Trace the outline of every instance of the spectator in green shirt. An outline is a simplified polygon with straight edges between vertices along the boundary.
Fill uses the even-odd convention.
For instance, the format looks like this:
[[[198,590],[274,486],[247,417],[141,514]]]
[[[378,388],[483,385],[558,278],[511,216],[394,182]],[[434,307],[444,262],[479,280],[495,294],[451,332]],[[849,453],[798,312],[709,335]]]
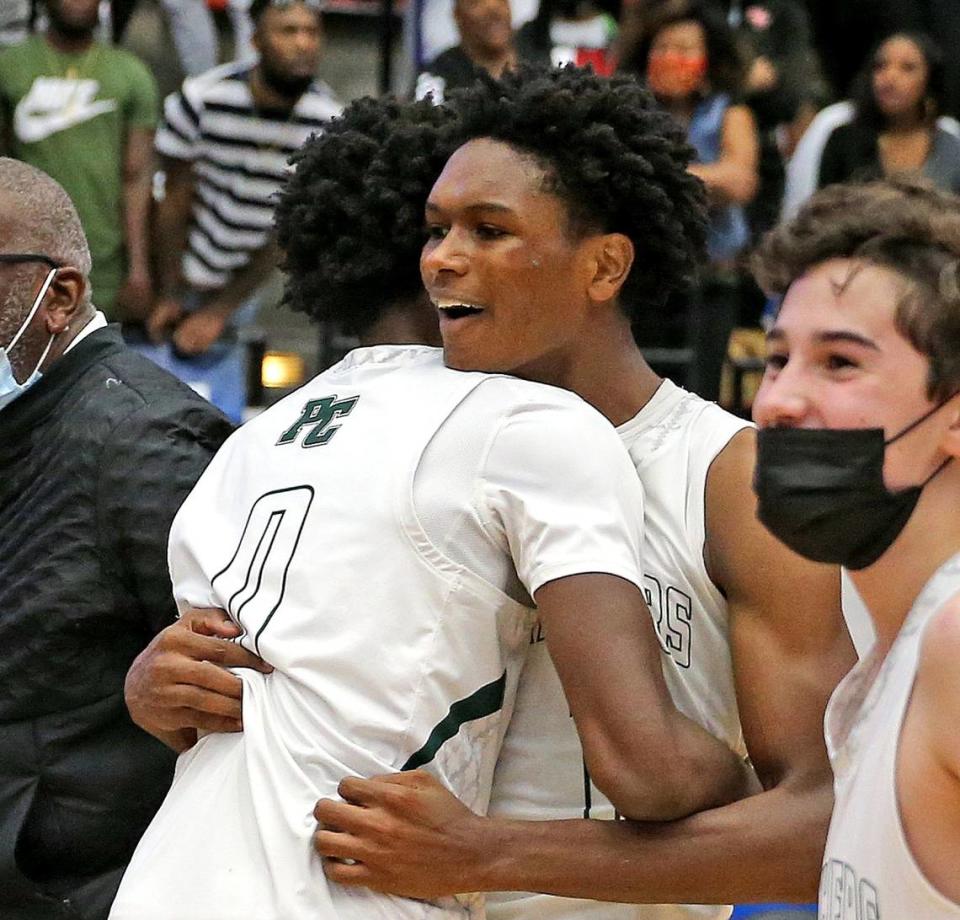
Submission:
[[[34,35],[0,53],[0,117],[3,125],[2,152],[42,169],[63,185],[76,205],[94,257],[91,278],[95,303],[111,319],[135,319],[149,312],[152,298],[147,241],[147,219],[150,197],[152,137],[158,113],[158,96],[155,81],[144,65],[129,53],[95,41],[98,0],[46,0],[49,23],[46,33]]]

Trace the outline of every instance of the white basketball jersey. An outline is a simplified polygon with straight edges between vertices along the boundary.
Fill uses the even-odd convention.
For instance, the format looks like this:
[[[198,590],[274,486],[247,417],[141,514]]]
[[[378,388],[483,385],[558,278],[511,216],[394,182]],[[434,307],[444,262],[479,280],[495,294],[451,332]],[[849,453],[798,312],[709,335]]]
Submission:
[[[601,527],[584,536],[565,530],[559,550],[552,550],[550,521],[537,520],[538,545],[516,563],[516,574],[531,594],[543,580],[586,571],[608,571],[638,583],[642,532],[619,507],[622,501],[638,500],[632,467],[609,423],[570,393],[509,378],[450,371],[436,349],[387,346],[357,351],[240,429],[217,454],[175,519],[170,538],[170,564],[177,604],[222,607],[246,630],[241,642],[276,667],[269,676],[242,669],[244,733],[207,735],[179,759],[172,789],[134,854],[110,916],[116,920],[389,920],[482,916],[482,900],[468,897],[427,904],[329,884],[310,845],[315,800],[335,795],[339,780],[427,766],[474,809],[484,810],[534,612],[440,551],[419,524],[412,488],[424,452],[462,404],[486,400],[480,418],[498,420],[475,431],[474,458],[494,451],[514,415],[546,420],[539,436],[592,444],[582,463],[590,481],[602,480],[610,498]],[[470,516],[483,482],[470,480],[469,494],[449,494],[448,516]],[[574,516],[592,514],[547,476],[547,486]],[[597,442],[614,475],[605,481],[590,465]],[[511,497],[514,518],[533,513],[535,502],[516,492]],[[524,521],[506,520],[509,535],[523,534]],[[490,549],[512,559],[506,539]],[[624,525],[610,519],[611,507]]]
[[[737,751],[744,752],[734,686],[725,600],[707,574],[703,557],[705,533],[705,483],[710,465],[732,436],[750,424],[665,380],[639,414],[618,429],[643,483],[645,500],[644,584],[646,597],[661,641],[666,679],[677,707]],[[585,775],[581,747],[556,673],[546,651],[543,628],[538,623],[530,637],[531,646],[521,676],[515,708],[496,769],[489,813],[520,819],[543,820],[583,817],[612,820],[615,810]],[[511,892],[488,895],[487,910],[489,920],[582,920],[686,920],[729,917],[730,908],[703,906],[632,906]]]
[[[836,688],[828,706],[825,721],[827,745],[834,772],[835,803],[822,868],[819,902],[819,920],[957,920],[960,916],[960,904],[949,901],[928,882],[914,860],[901,823],[896,790],[896,756],[903,723],[916,675],[921,642],[926,624],[960,589],[960,554],[942,565],[922,590],[882,664],[872,655],[857,665]]]

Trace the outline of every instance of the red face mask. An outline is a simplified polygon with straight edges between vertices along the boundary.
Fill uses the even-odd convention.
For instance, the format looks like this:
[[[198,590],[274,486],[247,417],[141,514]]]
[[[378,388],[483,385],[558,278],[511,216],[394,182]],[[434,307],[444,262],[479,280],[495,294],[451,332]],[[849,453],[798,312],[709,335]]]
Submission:
[[[671,51],[651,52],[648,59],[647,78],[648,86],[657,97],[681,98],[691,95],[699,89],[707,73],[708,62],[705,54],[687,54]]]

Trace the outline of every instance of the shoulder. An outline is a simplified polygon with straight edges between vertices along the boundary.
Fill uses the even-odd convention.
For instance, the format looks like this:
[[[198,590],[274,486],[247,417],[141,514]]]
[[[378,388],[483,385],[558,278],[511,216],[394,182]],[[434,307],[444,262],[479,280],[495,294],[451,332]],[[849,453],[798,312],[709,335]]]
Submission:
[[[40,48],[39,43],[42,39],[36,35],[28,37],[22,41],[9,47],[0,50],[0,64],[5,65],[11,62],[18,61],[35,56],[39,52]]]
[[[497,401],[503,406],[503,419],[509,423],[522,422],[546,426],[559,425],[565,429],[578,427],[584,430],[599,430],[616,437],[615,429],[605,417],[576,394],[558,387],[522,380],[508,376],[486,375],[478,387],[478,397]]]
[[[948,153],[952,156],[960,156],[960,138],[956,134],[941,127],[937,126],[934,130],[934,142],[937,147]]]
[[[960,657],[960,583],[957,593],[927,622],[919,651],[914,698],[916,704],[922,711],[924,724],[928,726],[932,746],[949,770],[960,776],[960,741],[955,728],[960,721],[960,669],[956,666]]]
[[[123,347],[102,359],[94,368],[93,378],[106,394],[111,394],[111,399],[97,399],[114,430],[126,429],[132,437],[151,431],[158,437],[169,441],[183,436],[196,438],[215,448],[233,431],[233,426],[221,412],[183,383],[131,349]]]
[[[722,111],[722,121],[724,130],[755,130],[756,120],[752,111],[746,104],[728,98],[727,102]]]
[[[155,79],[146,64],[132,52],[110,45],[99,45],[100,52],[103,56],[104,63],[113,71],[122,71],[125,78],[138,80],[154,85]]]
[[[956,666],[960,658],[960,582],[958,582],[956,594],[938,611],[927,622],[921,642],[918,665],[918,676],[933,683],[935,687],[954,697],[953,702],[956,711],[960,712],[960,669]]]
[[[841,148],[859,148],[876,144],[876,132],[872,129],[855,120],[833,127],[826,141],[827,146]]]
[[[706,473],[705,508],[708,532],[730,533],[732,528],[743,528],[748,532],[762,529],[755,522],[755,509],[756,501],[752,486],[753,476],[756,459],[756,430],[749,426],[732,434],[713,458]],[[722,543],[730,542],[724,537]]]
[[[337,97],[330,86],[321,80],[315,80],[297,102],[295,109],[298,115],[326,121],[339,115],[343,109],[343,105]]]
[[[209,100],[224,97],[249,100],[250,96],[247,80],[252,64],[235,61],[220,65],[202,73],[188,77],[183,82],[179,92],[195,105]]]
[[[480,415],[494,420],[490,434],[487,470],[513,471],[509,475],[533,482],[546,480],[570,494],[592,494],[620,489],[638,490],[640,482],[634,465],[617,431],[607,419],[576,395],[557,388],[506,378],[493,378],[476,389],[476,398],[488,400]]]

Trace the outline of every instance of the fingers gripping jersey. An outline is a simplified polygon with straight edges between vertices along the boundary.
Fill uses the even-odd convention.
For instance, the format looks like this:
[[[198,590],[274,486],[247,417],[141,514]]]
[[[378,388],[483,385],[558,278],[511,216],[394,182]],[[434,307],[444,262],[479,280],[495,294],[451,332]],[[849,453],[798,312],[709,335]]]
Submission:
[[[172,790],[133,858],[111,915],[118,920],[316,920],[479,916],[472,900],[430,904],[348,890],[327,882],[310,846],[315,800],[333,795],[344,775],[371,775],[426,765],[473,808],[484,810],[534,611],[441,552],[417,519],[413,484],[426,449],[465,402],[483,394],[502,405],[494,420],[536,405],[550,423],[540,440],[580,433],[615,465],[602,445],[613,445],[623,461],[607,503],[619,509],[643,498],[629,486],[631,463],[607,423],[569,393],[505,378],[449,371],[434,349],[384,347],[360,350],[241,429],[218,454],[179,513],[171,533],[170,562],[178,604],[223,607],[245,630],[241,641],[276,667],[271,675],[239,670],[244,683],[244,734],[207,736],[181,758]],[[571,538],[542,540],[534,559],[510,551],[510,540],[529,529],[549,537],[551,522],[505,521],[503,543],[490,549],[518,560],[516,576],[532,594],[539,571],[563,575],[596,570],[597,557],[608,557],[608,570],[639,583],[640,528],[620,509],[621,524],[571,546]],[[484,492],[473,483],[448,498],[451,516]],[[486,447],[516,427],[497,423],[473,434]],[[517,499],[513,518],[532,514],[549,503]],[[564,476],[554,487],[563,496]]]

